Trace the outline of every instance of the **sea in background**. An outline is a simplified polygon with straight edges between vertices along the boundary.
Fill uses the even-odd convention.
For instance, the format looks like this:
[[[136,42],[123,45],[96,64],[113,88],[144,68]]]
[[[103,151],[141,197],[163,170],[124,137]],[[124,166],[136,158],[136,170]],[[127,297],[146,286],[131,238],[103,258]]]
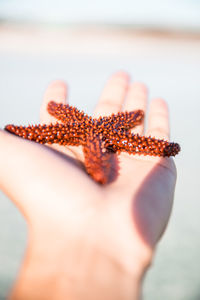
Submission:
[[[141,1],[133,0],[100,0],[72,0],[74,1],[66,0],[0,0],[0,19],[18,22],[35,22],[57,24],[65,24],[69,25],[80,24],[103,24],[119,26],[123,26],[138,28],[166,30],[173,30],[200,32],[200,0],[139,0]]]
[[[145,82],[149,86],[150,99],[161,96],[168,102],[170,110],[171,130],[171,140],[180,143],[182,151],[175,159],[178,171],[178,175],[173,212],[167,229],[157,248],[157,253],[144,282],[143,299],[148,300],[168,299],[173,300],[200,300],[200,294],[200,203],[199,180],[200,160],[199,156],[200,142],[199,136],[200,86],[200,18],[195,17],[200,7],[199,1],[163,1],[169,9],[164,9],[159,0],[148,1],[158,5],[143,16],[141,2],[135,8],[138,17],[133,18],[134,10],[131,5],[132,16],[126,7],[132,1],[124,0],[125,7],[120,14],[120,6],[118,0],[112,15],[112,0],[105,14],[105,1],[95,2],[100,11],[99,15],[95,5],[91,6],[90,11],[82,4],[82,12],[76,1],[70,2],[70,11],[74,10],[74,14],[69,14],[66,3],[70,1],[44,1],[0,0],[0,74],[0,128],[9,123],[24,124],[39,122],[39,110],[43,93],[49,82],[56,79],[65,79],[69,86],[69,100],[71,104],[91,114],[106,81],[111,74],[118,70],[127,70],[134,80]],[[26,245],[27,230],[25,221],[16,208],[6,196],[0,193],[0,299],[4,300],[17,275]],[[94,14],[99,22],[91,24]],[[49,3],[50,9],[45,15],[45,9]],[[112,19],[111,26],[105,24]],[[168,7],[167,3],[173,5],[173,9]],[[83,2],[89,6],[89,0]],[[104,11],[100,7],[104,2]]]

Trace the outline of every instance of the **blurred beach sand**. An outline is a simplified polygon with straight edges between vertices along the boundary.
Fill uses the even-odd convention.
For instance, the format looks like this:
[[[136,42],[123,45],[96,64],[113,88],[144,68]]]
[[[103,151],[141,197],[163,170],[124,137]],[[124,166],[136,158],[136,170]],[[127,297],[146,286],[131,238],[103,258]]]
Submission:
[[[63,79],[68,82],[70,103],[91,114],[103,86],[108,77],[117,70],[127,70],[134,80],[146,82],[150,91],[150,100],[154,97],[164,97],[169,104],[171,116],[171,140],[180,143],[182,151],[176,159],[178,177],[174,207],[168,228],[158,247],[156,256],[151,268],[144,281],[144,300],[150,300],[169,299],[174,300],[188,299],[193,300],[200,299],[200,274],[199,269],[200,237],[200,222],[199,213],[200,209],[198,181],[200,165],[199,151],[200,147],[199,130],[200,92],[200,37],[157,32],[141,32],[123,29],[103,28],[92,28],[39,27],[2,24],[0,28],[0,92],[1,112],[0,125],[2,129],[7,123],[25,124],[39,122],[39,110],[43,92],[49,82],[55,79]],[[0,299],[4,299],[16,276],[24,252],[26,241],[26,225],[21,215],[6,196],[0,193]]]

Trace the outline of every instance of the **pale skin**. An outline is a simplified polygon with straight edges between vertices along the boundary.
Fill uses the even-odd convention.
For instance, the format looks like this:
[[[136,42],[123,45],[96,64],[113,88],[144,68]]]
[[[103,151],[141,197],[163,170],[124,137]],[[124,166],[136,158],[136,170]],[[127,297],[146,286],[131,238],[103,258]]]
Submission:
[[[22,265],[14,286],[10,294],[10,299],[30,300],[35,299],[61,300],[66,299],[76,300],[105,299],[114,300],[139,299],[141,295],[141,286],[144,275],[152,261],[156,246],[166,227],[171,213],[176,177],[176,169],[173,159],[129,155],[125,153],[119,155],[119,174],[115,180],[107,185],[101,185],[93,181],[88,175],[82,166],[83,157],[81,147],[45,146],[16,137],[4,131],[0,131],[0,146],[1,150],[0,163],[0,187],[10,198],[20,210],[26,219],[29,233],[26,251]],[[145,85],[139,82],[131,83],[128,73],[122,72],[117,72],[109,79],[105,86],[94,113],[94,117],[116,113],[121,110],[129,110],[142,109],[146,111],[148,93]],[[160,98],[151,100],[146,132],[142,123],[133,130],[140,134],[150,135],[159,138],[169,139],[169,121],[168,110],[166,102]],[[42,123],[57,122],[54,118],[48,114],[46,109],[47,103],[51,100],[58,102],[67,103],[67,85],[61,81],[54,81],[46,90],[41,108],[40,118]]]

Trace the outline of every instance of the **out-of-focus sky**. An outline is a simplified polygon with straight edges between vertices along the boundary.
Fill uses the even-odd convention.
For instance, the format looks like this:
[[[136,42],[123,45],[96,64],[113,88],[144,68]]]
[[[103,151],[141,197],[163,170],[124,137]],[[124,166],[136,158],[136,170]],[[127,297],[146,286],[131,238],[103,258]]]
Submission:
[[[0,0],[0,19],[5,20],[17,21],[42,22],[64,24],[91,23],[129,25],[143,27],[167,29],[172,29],[194,31],[200,31],[200,0],[114,0]]]

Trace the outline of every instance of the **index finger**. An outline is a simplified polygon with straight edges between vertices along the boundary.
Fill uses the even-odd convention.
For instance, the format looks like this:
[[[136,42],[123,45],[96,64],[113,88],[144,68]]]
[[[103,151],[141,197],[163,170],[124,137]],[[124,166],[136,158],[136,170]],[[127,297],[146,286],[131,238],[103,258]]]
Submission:
[[[67,87],[65,82],[58,80],[57,81],[53,81],[47,88],[44,95],[43,100],[40,111],[40,119],[42,123],[46,123],[46,124],[55,122],[56,119],[48,113],[47,108],[48,101],[49,102],[53,100],[54,102],[66,104],[67,91]]]

